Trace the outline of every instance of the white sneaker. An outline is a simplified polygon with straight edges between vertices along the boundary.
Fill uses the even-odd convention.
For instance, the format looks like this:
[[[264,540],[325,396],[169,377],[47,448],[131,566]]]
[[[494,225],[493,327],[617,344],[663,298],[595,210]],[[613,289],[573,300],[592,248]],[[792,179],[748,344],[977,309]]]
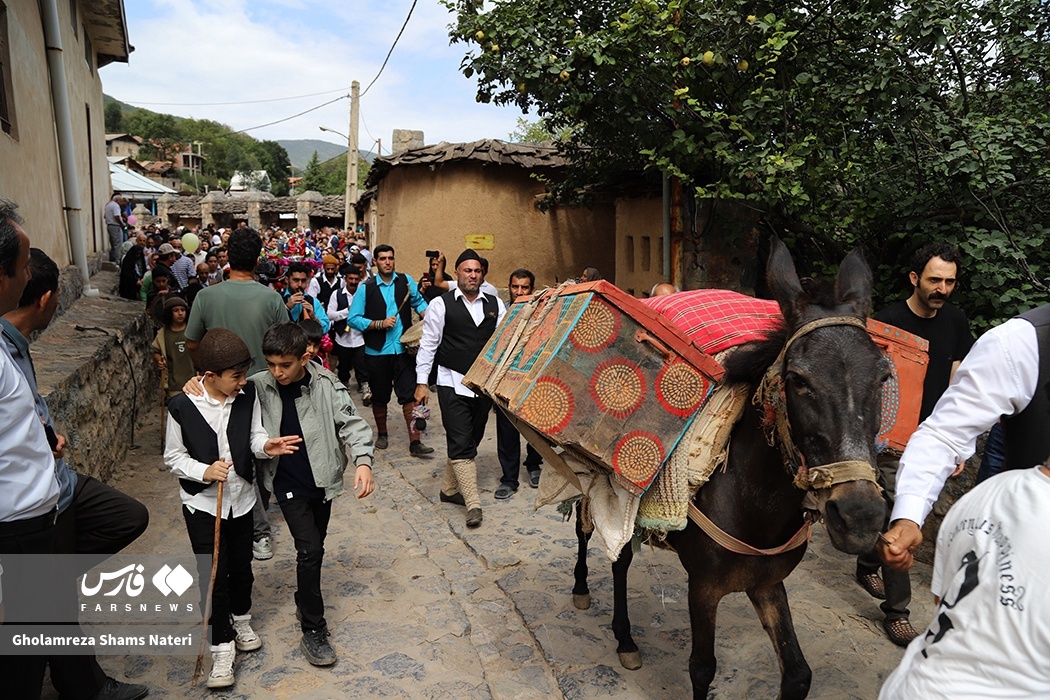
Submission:
[[[270,537],[264,537],[253,542],[253,557],[257,560],[270,560],[273,556],[273,551]]]
[[[235,679],[233,668],[236,654],[235,643],[231,641],[226,643],[211,646],[212,658],[212,668],[206,683],[207,688],[226,688],[234,685]]]
[[[250,625],[251,618],[251,614],[239,615],[232,615],[232,625],[235,632],[235,644],[237,651],[253,651],[259,649],[262,645],[261,639]]]

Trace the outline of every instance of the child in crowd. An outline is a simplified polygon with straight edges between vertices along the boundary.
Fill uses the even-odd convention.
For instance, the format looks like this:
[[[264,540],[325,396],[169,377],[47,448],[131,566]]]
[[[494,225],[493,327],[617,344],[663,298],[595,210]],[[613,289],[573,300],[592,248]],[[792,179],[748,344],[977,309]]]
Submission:
[[[335,376],[309,361],[307,334],[296,324],[288,322],[273,325],[264,336],[263,349],[269,371],[252,375],[262,408],[263,423],[271,432],[309,436],[303,448],[259,464],[264,486],[275,495],[295,543],[297,554],[297,589],[295,597],[303,634],[300,647],[308,662],[319,667],[335,664],[336,655],[329,641],[320,584],[323,549],[334,498],[341,492],[348,452],[356,468],[354,486],[358,498],[364,498],[374,491],[372,430],[358,414],[348,392]]]
[[[302,319],[297,323],[307,335],[307,352],[310,356],[310,360],[331,371],[331,367],[328,359],[332,348],[332,342],[330,337],[324,333],[321,324],[315,319]]]
[[[160,314],[162,324],[152,344],[153,356],[161,373],[161,387],[167,400],[182,392],[182,386],[196,374],[192,360],[187,348],[187,340],[184,332],[187,325],[188,303],[180,297],[172,297],[165,300]]]
[[[194,554],[212,556],[216,516],[222,520],[210,617],[212,668],[206,684],[210,688],[224,688],[234,685],[235,650],[248,651],[261,648],[261,640],[251,627],[253,507],[256,499],[254,460],[294,454],[301,439],[298,435],[269,439],[261,423],[261,412],[254,385],[248,384],[245,375],[252,362],[251,352],[240,338],[226,329],[216,328],[203,335],[198,350],[199,366],[204,372],[203,395],[177,394],[169,403],[164,462],[179,479],[182,510]],[[202,605],[203,609],[211,572],[210,562],[198,556]],[[217,482],[225,482],[221,513],[217,513]]]

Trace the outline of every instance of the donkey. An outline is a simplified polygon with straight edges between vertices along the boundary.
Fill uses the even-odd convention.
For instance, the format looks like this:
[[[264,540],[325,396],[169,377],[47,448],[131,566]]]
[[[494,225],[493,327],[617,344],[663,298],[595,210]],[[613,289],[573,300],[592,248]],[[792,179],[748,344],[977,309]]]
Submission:
[[[834,547],[853,555],[870,550],[880,533],[886,508],[874,479],[875,449],[883,384],[890,376],[890,367],[863,326],[870,307],[872,274],[857,250],[843,260],[833,289],[804,292],[786,247],[775,238],[767,267],[767,280],[785,319],[785,329],[762,342],[741,348],[727,361],[725,381],[746,381],[757,387],[772,379],[780,399],[782,432],[774,441],[767,440],[770,411],[750,405],[732,432],[726,470],[719,470],[697,493],[692,503],[724,532],[752,547],[779,551],[768,555],[742,554],[722,548],[691,519],[684,530],[668,533],[667,542],[677,553],[687,573],[692,642],[689,666],[694,698],[706,698],[716,670],[714,647],[717,606],[726,593],[743,591],[748,595],[776,650],[781,671],[781,698],[805,698],[813,676],[796,638],[783,581],[801,561],[806,544],[782,551],[777,547],[804,530],[808,507],[822,515]],[[642,665],[637,645],[631,637],[627,606],[626,574],[633,556],[628,544],[613,565],[614,587],[613,629],[622,666],[634,670]],[[582,529],[577,509],[577,533],[580,541],[573,593],[575,607],[588,607],[586,551],[589,534]]]

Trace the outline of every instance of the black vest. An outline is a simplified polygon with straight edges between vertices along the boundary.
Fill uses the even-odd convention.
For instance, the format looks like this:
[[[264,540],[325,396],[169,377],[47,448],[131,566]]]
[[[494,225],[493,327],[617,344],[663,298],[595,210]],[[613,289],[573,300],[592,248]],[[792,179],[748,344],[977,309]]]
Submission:
[[[438,364],[465,375],[494,332],[496,327],[498,316],[498,302],[490,295],[482,295],[483,301],[484,317],[480,325],[476,325],[468,310],[464,300],[456,298],[454,289],[441,295],[445,305],[445,317],[442,341],[437,349],[436,360]]]
[[[220,459],[217,435],[186,394],[179,394],[168,401],[168,409],[171,415],[181,427],[183,443],[192,458],[209,465]],[[254,477],[254,459],[251,449],[251,428],[255,394],[255,387],[250,381],[235,399],[232,406],[227,428],[227,436],[236,473],[251,483]],[[215,484],[203,483],[181,478],[179,483],[187,493],[194,496]]]
[[[336,289],[340,288],[340,278],[337,274],[334,284],[329,284],[324,274],[322,273],[319,280],[319,293],[317,294],[317,298],[326,309],[332,294]]]
[[[1036,331],[1039,356],[1039,370],[1035,393],[1027,407],[1018,414],[1003,418],[1006,447],[1006,469],[1022,469],[1045,463],[1050,453],[1050,304],[1029,311],[1019,316],[1033,325]]]
[[[377,284],[378,276],[369,280],[365,284],[366,291],[364,317],[372,320],[385,320],[388,316],[387,303]],[[402,328],[402,333],[410,328],[412,324],[412,307],[406,300],[409,294],[408,284],[405,276],[395,272],[393,284],[394,290],[394,299],[396,307],[400,307],[400,313]],[[363,336],[366,346],[374,350],[381,350],[385,343],[387,333],[394,330],[370,330],[363,331]]]

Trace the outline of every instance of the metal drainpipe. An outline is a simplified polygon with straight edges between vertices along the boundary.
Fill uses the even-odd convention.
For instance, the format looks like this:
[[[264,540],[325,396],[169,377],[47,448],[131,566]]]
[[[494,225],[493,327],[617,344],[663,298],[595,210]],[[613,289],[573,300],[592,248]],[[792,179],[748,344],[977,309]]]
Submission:
[[[90,274],[80,217],[81,209],[78,178],[75,161],[72,125],[68,98],[65,89],[67,82],[65,74],[57,0],[40,0],[50,79],[51,94],[54,113],[65,205],[68,237],[73,262],[80,270],[83,280],[85,296],[98,296],[98,291],[90,287]]]
[[[664,281],[673,284],[671,277],[671,223],[670,219],[671,213],[671,189],[670,178],[665,170],[662,177],[663,215],[662,250],[663,264],[663,273]]]

